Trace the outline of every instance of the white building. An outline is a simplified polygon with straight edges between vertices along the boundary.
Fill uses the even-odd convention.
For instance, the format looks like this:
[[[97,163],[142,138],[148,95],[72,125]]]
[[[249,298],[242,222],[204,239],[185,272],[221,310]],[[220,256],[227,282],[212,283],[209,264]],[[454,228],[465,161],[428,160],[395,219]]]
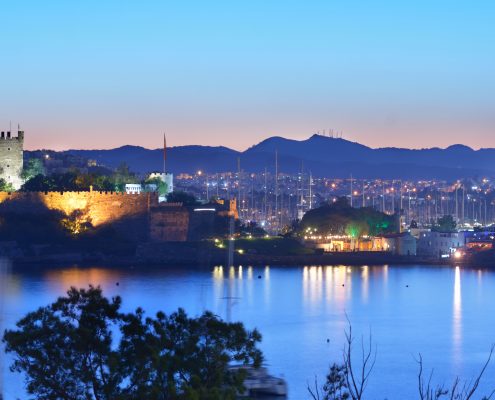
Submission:
[[[430,231],[426,232],[421,232],[418,241],[418,255],[425,256],[432,256],[441,258],[443,256],[449,256],[456,251],[455,250],[464,246],[466,241],[464,232],[441,232]]]
[[[142,185],[140,184],[126,184],[125,186],[125,190],[127,194],[140,194],[142,191]]]

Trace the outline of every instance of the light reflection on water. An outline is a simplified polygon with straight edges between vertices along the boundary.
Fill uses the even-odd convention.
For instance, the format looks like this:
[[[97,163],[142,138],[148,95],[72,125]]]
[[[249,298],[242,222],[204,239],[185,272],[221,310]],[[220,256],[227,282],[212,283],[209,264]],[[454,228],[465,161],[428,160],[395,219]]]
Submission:
[[[461,287],[461,272],[458,266],[455,269],[454,291],[453,312],[453,316],[452,320],[453,324],[453,332],[452,336],[453,344],[453,359],[457,367],[459,367],[462,361],[460,357],[462,353],[461,351],[462,343],[462,310]]]
[[[416,364],[413,358],[421,351],[427,369],[434,367],[439,382],[448,382],[457,374],[469,378],[475,374],[485,359],[491,343],[495,341],[495,318],[492,308],[495,303],[495,275],[492,271],[429,266],[372,266],[352,267],[341,265],[335,266],[272,267],[264,266],[215,267],[211,269],[181,268],[118,269],[101,267],[21,270],[17,268],[1,275],[0,328],[12,327],[19,318],[29,311],[53,301],[71,286],[84,287],[90,284],[101,285],[107,295],[122,295],[124,310],[132,310],[141,305],[150,315],[161,309],[168,313],[182,306],[192,315],[208,309],[228,320],[241,320],[249,328],[257,327],[263,335],[262,345],[270,370],[288,379],[291,399],[307,399],[306,384],[313,381],[316,373],[322,381],[330,362],[339,361],[348,316],[357,335],[372,333],[378,348],[377,362],[368,390],[371,399],[393,399],[416,398]],[[0,355],[5,399],[23,398],[21,378],[7,371],[8,360]],[[494,367],[485,376],[493,376]]]

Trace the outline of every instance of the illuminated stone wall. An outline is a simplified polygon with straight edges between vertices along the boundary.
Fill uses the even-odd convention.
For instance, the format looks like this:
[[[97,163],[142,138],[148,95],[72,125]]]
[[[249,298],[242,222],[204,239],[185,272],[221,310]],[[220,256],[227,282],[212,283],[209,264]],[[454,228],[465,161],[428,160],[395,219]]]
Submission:
[[[91,191],[92,192],[16,192],[12,193],[0,192],[0,200],[1,210],[7,212],[38,213],[48,210],[57,210],[62,212],[67,215],[71,214],[74,210],[82,210],[90,217],[92,225],[96,227],[122,219],[126,217],[141,215],[147,215],[150,207],[157,203],[157,196],[153,193],[146,193],[138,195]]]
[[[51,211],[58,211],[69,216],[74,210],[81,210],[95,228],[102,227],[106,225],[110,225],[130,239],[142,241],[147,239],[148,233],[148,220],[150,208],[158,203],[158,199],[156,193],[145,193],[136,195],[107,192],[89,191],[91,192],[16,192],[12,193],[0,192],[0,213],[5,212],[21,213],[25,215],[49,213]]]
[[[189,211],[179,203],[158,203],[158,193],[129,194],[123,193],[91,191],[87,192],[0,192],[0,213],[9,212],[27,214],[41,214],[56,210],[68,216],[76,210],[81,210],[95,228],[107,225],[113,226],[120,232],[131,238],[141,241],[150,240],[159,242],[168,241],[184,241],[188,239],[189,223]]]

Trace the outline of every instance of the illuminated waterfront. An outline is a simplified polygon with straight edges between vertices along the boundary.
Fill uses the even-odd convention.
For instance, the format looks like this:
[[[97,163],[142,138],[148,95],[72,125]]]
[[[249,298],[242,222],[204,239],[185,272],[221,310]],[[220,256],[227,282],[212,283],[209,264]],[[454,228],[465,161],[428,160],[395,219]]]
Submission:
[[[243,321],[248,328],[258,327],[263,335],[262,347],[271,372],[285,377],[289,383],[290,399],[306,399],[306,382],[312,382],[316,373],[322,382],[330,362],[339,361],[347,314],[357,335],[368,334],[370,327],[378,350],[377,362],[368,390],[371,399],[416,398],[416,379],[417,365],[414,358],[421,351],[427,369],[434,368],[438,383],[447,382],[457,374],[470,379],[480,368],[495,337],[493,330],[495,319],[491,309],[495,301],[495,273],[483,270],[425,266],[401,267],[397,266],[259,267],[244,266],[232,268],[216,267],[211,269],[181,268],[154,269],[74,268],[29,271],[16,269],[3,273],[2,296],[3,324],[9,328],[25,313],[50,302],[72,285],[82,287],[90,283],[101,285],[107,295],[122,295],[124,309],[129,310],[141,306],[150,313],[160,309],[169,312],[181,306],[193,315],[208,309],[227,319]],[[8,360],[2,359],[4,399],[24,398],[20,376],[7,372]],[[493,365],[485,377],[488,382],[495,369]]]

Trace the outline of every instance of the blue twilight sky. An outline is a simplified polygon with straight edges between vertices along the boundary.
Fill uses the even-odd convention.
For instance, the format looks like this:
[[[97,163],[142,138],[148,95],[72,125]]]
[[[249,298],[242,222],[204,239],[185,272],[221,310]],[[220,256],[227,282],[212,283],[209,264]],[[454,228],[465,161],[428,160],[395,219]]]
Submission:
[[[475,147],[495,147],[495,1],[457,1],[453,0],[377,1],[329,0],[169,1],[123,0],[45,1],[0,0],[0,124],[2,131],[19,122],[26,132],[27,148],[105,148],[128,144],[159,147],[164,130],[171,145],[194,144],[224,145],[241,150],[273,134],[302,140],[317,131],[332,129],[343,131],[345,137],[374,147],[383,146],[428,147],[462,143]]]

